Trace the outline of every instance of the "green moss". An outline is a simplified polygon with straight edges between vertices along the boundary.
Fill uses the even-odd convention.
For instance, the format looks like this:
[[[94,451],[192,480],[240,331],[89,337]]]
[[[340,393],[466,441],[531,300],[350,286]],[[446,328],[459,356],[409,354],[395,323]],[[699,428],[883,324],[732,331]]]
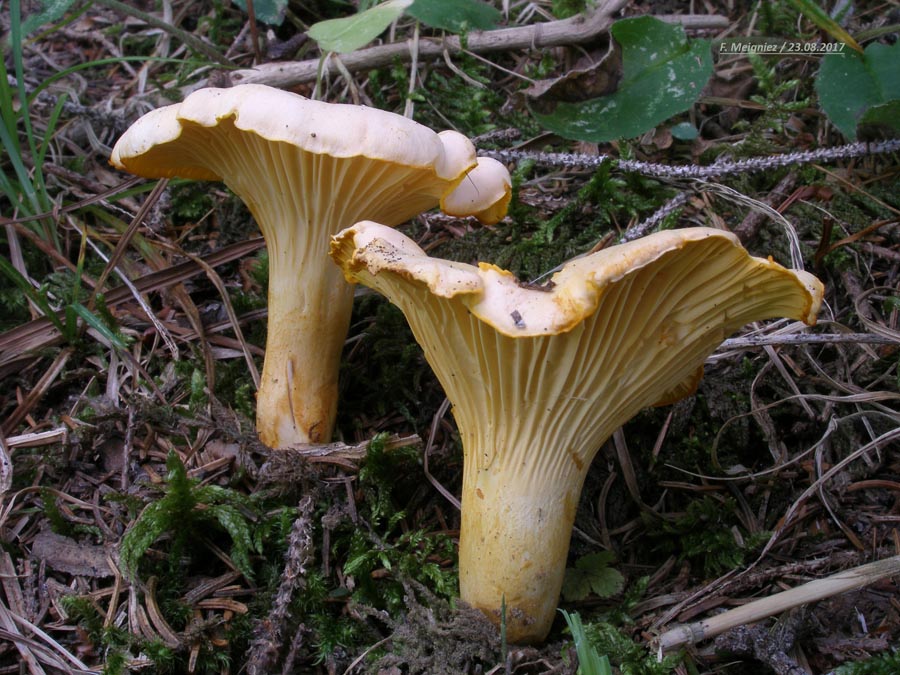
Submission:
[[[740,521],[735,512],[735,503],[731,498],[719,499],[706,495],[701,499],[695,498],[688,502],[685,512],[676,519],[651,519],[648,515],[643,516],[647,529],[647,536],[652,548],[666,555],[676,555],[680,560],[689,562],[700,570],[705,577],[713,577],[742,565],[747,556],[768,540],[769,533],[750,533],[741,527]],[[741,533],[741,541],[735,537],[735,532]]]
[[[607,622],[587,623],[584,632],[589,642],[599,654],[606,655],[621,675],[664,675],[673,671],[678,667],[682,660],[678,654],[668,655],[660,660],[652,651],[637,643],[621,629]]]
[[[835,671],[835,675],[894,675],[900,671],[900,652],[886,654],[882,654],[863,661],[847,664],[842,666]]]
[[[798,13],[793,4],[785,0],[762,0],[757,3],[758,15],[760,21],[759,34],[767,36],[783,36],[797,39],[797,25]]]
[[[179,181],[169,186],[171,208],[168,215],[172,218],[175,225],[180,227],[184,224],[194,223],[210,213],[214,207],[215,201],[210,190],[210,183],[203,181]]]
[[[447,599],[455,597],[458,591],[454,568],[440,563],[455,559],[455,547],[451,539],[443,535],[426,533],[423,529],[407,529],[403,524],[407,517],[407,508],[421,487],[421,469],[418,451],[413,447],[385,450],[386,435],[377,435],[370,444],[365,461],[359,472],[360,500],[357,504],[359,520],[365,527],[350,523],[338,530],[335,537],[334,558],[344,560],[343,574],[353,578],[352,596],[355,601],[394,613],[401,611],[404,605],[404,579],[411,579],[424,585],[439,597]]]
[[[59,535],[66,536],[72,536],[74,533],[74,527],[63,515],[56,500],[55,494],[47,488],[41,487],[40,492],[44,515],[50,523],[51,531]]]
[[[588,252],[607,235],[615,236],[631,221],[650,214],[667,199],[669,191],[657,182],[635,174],[613,175],[611,165],[605,163],[574,194],[567,197],[565,206],[549,215],[524,202],[521,195],[530,178],[534,165],[525,163],[513,172],[513,196],[508,219],[489,229],[480,229],[444,243],[430,253],[435,256],[471,263],[479,261],[489,262],[509,270],[522,280],[535,280],[572,258]]]
[[[123,567],[128,575],[135,575],[142,557],[149,547],[164,533],[168,532],[172,535],[167,558],[170,571],[177,570],[177,576],[184,576],[181,558],[193,554],[197,547],[190,544],[201,530],[207,537],[217,531],[226,533],[231,542],[231,558],[237,568],[249,579],[254,578],[250,555],[261,550],[262,543],[254,536],[250,520],[253,516],[252,501],[235,491],[214,485],[199,485],[187,476],[186,469],[174,452],[170,452],[167,462],[167,479],[164,496],[147,506],[123,538],[120,548],[120,555]]]

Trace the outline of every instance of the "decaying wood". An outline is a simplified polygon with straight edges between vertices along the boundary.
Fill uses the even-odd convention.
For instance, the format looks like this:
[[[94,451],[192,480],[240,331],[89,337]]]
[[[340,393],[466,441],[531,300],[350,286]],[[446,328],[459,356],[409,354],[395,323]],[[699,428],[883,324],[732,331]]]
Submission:
[[[483,53],[529,49],[542,49],[565,45],[583,44],[606,32],[615,19],[615,15],[627,4],[625,0],[607,0],[591,12],[566,19],[487,31],[477,31],[469,34],[464,48],[458,36],[447,36],[441,39],[419,37],[416,53],[418,60],[441,57],[444,53],[455,55],[464,51]],[[255,83],[285,88],[316,80],[321,70],[323,75],[337,75],[343,70],[351,73],[390,65],[396,60],[407,61],[411,59],[410,45],[405,41],[364,48],[342,56],[330,55],[323,60],[315,59],[296,62],[278,62],[261,64],[253,68],[233,71],[229,74],[233,84]],[[729,25],[727,17],[716,15],[668,15],[656,17],[669,23],[680,23],[691,29],[723,29]]]
[[[44,562],[52,569],[75,575],[93,577],[110,577],[114,574],[107,561],[107,550],[104,546],[80,543],[68,537],[46,530],[39,533],[35,538],[32,544],[32,556]]]
[[[355,471],[358,464],[367,454],[369,441],[359,443],[350,445],[342,442],[337,442],[326,444],[298,444],[271,451],[267,460],[260,470],[260,480],[262,484],[285,482],[292,482],[296,480],[295,471],[302,471],[307,464],[331,464]],[[392,435],[385,443],[384,449],[388,451],[421,443],[421,439],[416,433],[405,436]]]

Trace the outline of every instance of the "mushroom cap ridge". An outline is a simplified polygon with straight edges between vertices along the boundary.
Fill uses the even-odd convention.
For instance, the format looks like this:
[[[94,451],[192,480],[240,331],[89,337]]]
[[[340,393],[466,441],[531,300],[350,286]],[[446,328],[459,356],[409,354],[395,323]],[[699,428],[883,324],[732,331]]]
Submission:
[[[353,226],[357,252],[349,268],[356,269],[365,264],[372,275],[385,268],[427,285],[434,295],[447,298],[462,294],[472,296],[463,300],[472,314],[507,337],[531,337],[568,332],[595,311],[606,287],[663,256],[690,243],[713,237],[728,241],[736,248],[742,248],[739,239],[730,232],[702,227],[665,231],[569,261],[550,280],[543,290],[524,286],[510,272],[483,262],[476,267],[468,264],[428,258],[427,254],[402,234],[378,224],[364,221]],[[789,270],[770,259],[750,257],[756,267],[782,271],[796,278],[798,288],[805,288],[808,304],[803,319],[806,324],[814,324],[821,305],[821,281],[803,270]],[[344,233],[332,242],[333,257]],[[381,255],[368,255],[374,246],[380,248]],[[395,249],[392,254],[384,249]]]
[[[360,156],[406,166],[430,167],[438,178],[453,182],[476,164],[474,148],[469,140],[454,130],[436,133],[423,125],[394,113],[359,105],[320,102],[265,85],[248,84],[229,88],[206,88],[195,91],[181,102],[151,111],[135,122],[118,141],[111,155],[110,164],[146,178],[180,177],[209,180],[223,180],[202,159],[190,163],[182,152],[168,150],[167,145],[179,139],[190,126],[211,128],[230,118],[235,129],[257,135],[270,141],[288,143],[311,153],[343,158]]]

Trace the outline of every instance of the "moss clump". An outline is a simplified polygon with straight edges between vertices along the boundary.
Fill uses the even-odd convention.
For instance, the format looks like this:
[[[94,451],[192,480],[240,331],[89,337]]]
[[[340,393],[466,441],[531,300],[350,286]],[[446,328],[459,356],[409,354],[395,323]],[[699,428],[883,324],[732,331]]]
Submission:
[[[653,180],[635,174],[613,175],[611,162],[604,164],[570,194],[561,191],[560,198],[566,204],[556,211],[528,203],[533,197],[530,186],[534,164],[524,163],[512,173],[513,197],[507,219],[494,227],[481,229],[438,246],[430,255],[465,262],[486,261],[509,270],[522,280],[536,280],[573,257],[586,253],[608,236],[615,237],[631,223],[650,213],[663,204],[669,195],[669,191]]]
[[[742,528],[735,512],[735,501],[729,498],[720,499],[707,495],[700,499],[694,499],[687,504],[686,511],[676,518],[652,520],[646,515],[641,516],[646,520],[648,539],[653,542],[650,547],[666,555],[673,554],[697,567],[706,578],[713,577],[742,565],[747,556],[768,540],[769,534],[764,532],[750,533]]]
[[[894,675],[900,671],[900,652],[896,653],[879,655],[864,661],[843,665],[835,671],[835,675]]]

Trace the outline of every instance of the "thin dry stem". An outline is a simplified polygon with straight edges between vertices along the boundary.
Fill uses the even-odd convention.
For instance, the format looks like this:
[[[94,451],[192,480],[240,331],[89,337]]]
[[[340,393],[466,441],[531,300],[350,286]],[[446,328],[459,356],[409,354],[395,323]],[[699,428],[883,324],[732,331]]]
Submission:
[[[900,555],[878,561],[807,583],[795,588],[753,602],[704,620],[671,629],[659,637],[658,646],[661,653],[688,644],[692,644],[718,635],[732,628],[761,620],[799,606],[869,585],[885,577],[900,574]]]

